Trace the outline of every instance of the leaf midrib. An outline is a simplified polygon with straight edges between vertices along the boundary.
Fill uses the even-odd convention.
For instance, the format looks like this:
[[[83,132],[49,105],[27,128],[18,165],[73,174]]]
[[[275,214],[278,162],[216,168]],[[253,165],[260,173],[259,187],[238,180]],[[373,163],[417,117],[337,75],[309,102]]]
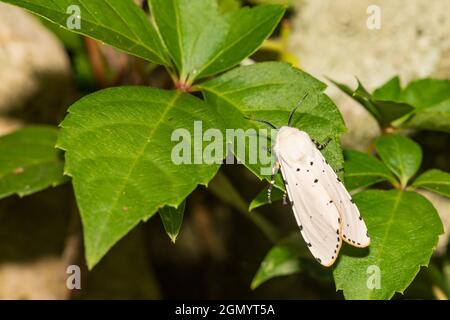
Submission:
[[[450,181],[446,182],[447,181],[435,181],[437,180],[430,181],[426,180],[424,181],[422,180],[417,183],[412,184],[415,186],[421,186],[425,184],[442,185],[449,185],[450,187]]]
[[[385,231],[384,235],[381,240],[379,246],[379,250],[376,256],[374,264],[378,266],[380,265],[380,257],[385,247],[384,243],[386,242],[393,224],[393,221],[396,215],[399,204],[401,199],[403,195],[403,191],[397,191],[398,193],[396,198],[394,204],[391,216],[387,222],[387,227]],[[368,298],[371,299],[372,294],[375,290],[369,290],[368,294]]]

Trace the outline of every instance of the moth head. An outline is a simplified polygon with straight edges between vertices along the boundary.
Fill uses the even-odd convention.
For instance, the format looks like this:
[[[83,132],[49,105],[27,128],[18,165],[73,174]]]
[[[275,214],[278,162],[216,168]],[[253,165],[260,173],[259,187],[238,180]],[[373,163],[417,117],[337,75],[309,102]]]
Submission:
[[[278,130],[275,142],[274,151],[279,154],[280,152],[293,160],[299,160],[304,158],[314,156],[315,146],[311,139],[307,133],[296,128],[287,126],[283,126]]]

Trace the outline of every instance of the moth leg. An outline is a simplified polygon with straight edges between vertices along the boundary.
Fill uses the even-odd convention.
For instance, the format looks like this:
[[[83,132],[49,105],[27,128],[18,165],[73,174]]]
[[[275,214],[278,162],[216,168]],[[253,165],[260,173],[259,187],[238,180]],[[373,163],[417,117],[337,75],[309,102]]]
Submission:
[[[284,191],[283,198],[283,205],[287,205],[288,204],[287,199],[287,191]]]
[[[270,184],[269,184],[267,192],[268,199],[268,203],[272,203],[271,195],[273,186],[275,183],[275,177],[278,172],[280,168],[280,164],[277,160],[272,168],[272,172]]]
[[[327,147],[327,146],[331,141],[332,139],[331,138],[327,138],[327,140],[322,144],[321,144],[313,139],[312,141],[315,143],[316,147],[320,150],[322,150]]]
[[[344,167],[342,167],[336,170],[335,171],[336,175],[337,174],[341,172],[344,172]]]

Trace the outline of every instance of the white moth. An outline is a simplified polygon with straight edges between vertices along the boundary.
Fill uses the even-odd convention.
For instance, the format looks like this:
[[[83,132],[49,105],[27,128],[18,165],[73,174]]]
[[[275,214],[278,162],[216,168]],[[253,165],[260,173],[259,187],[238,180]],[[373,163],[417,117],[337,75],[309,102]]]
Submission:
[[[318,262],[325,266],[331,266],[336,260],[343,241],[357,247],[366,247],[371,243],[366,226],[357,207],[354,203],[351,196],[333,169],[326,161],[319,149],[324,148],[328,142],[321,146],[316,145],[307,133],[290,126],[293,115],[298,107],[298,105],[290,114],[287,126],[283,126],[278,130],[273,150],[277,160],[273,169],[271,183],[268,190],[269,202],[272,188],[275,182],[274,178],[280,167],[285,186],[295,217],[303,238],[312,254]],[[276,129],[269,121],[246,118],[267,124]]]
[[[356,247],[366,247],[371,243],[366,226],[359,212],[350,195],[332,168],[327,162],[308,134],[293,127],[283,126],[278,131],[275,144],[273,148],[277,161],[274,170],[274,175],[280,167],[289,199],[294,212],[295,217],[303,238],[312,254],[318,262],[325,266],[331,266],[336,259],[342,244],[342,240]]]

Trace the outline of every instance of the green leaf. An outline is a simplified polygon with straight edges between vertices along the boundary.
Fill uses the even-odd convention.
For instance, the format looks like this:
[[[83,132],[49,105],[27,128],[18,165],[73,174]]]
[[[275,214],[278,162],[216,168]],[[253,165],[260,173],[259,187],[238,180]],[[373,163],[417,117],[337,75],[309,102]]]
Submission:
[[[67,9],[72,6],[78,6],[80,10],[80,29],[72,28],[71,31],[85,35],[117,48],[125,52],[148,60],[155,63],[170,66],[170,61],[158,34],[155,28],[140,8],[134,4],[133,0],[59,0],[55,1],[43,0],[1,0],[1,1],[19,6],[39,15],[57,24],[66,29],[69,29],[67,22],[73,13]]]
[[[405,192],[398,190],[383,191],[377,190],[370,190],[357,194],[354,199],[367,225],[371,238],[371,245],[366,249],[362,249],[345,246],[342,251],[333,272],[337,290],[343,290],[346,299],[389,299],[397,292],[403,293],[416,276],[422,266],[427,266],[432,253],[438,242],[438,237],[444,230],[438,214],[431,203],[420,195],[414,192]]]
[[[0,137],[0,199],[16,193],[21,197],[37,192],[52,186],[54,187],[68,181],[63,175],[63,162],[61,154],[55,147],[57,136],[57,129],[52,127],[40,126],[34,126],[19,130],[8,135]]]
[[[393,184],[396,184],[396,179],[385,165],[380,161],[374,157],[362,152],[349,150],[344,152],[345,162],[345,184],[348,190],[353,190],[364,187],[367,187],[376,183],[384,181],[389,181]]]
[[[401,99],[416,107],[415,114],[407,124],[408,126],[419,129],[436,130],[450,133],[450,80],[442,80],[426,78],[411,82],[404,90],[401,95]]]
[[[417,110],[414,117],[407,123],[409,127],[425,130],[433,130],[445,132],[450,133],[450,99],[441,102],[431,107],[424,108]]]
[[[402,89],[401,90],[400,78],[397,76],[395,76],[380,87],[374,90],[373,94],[372,95],[374,99],[387,101],[386,100],[394,101],[398,101],[399,100]]]
[[[400,102],[388,101],[384,100],[380,100],[372,99],[373,103],[377,108],[379,113],[386,124],[390,124],[394,121],[408,114],[414,110],[414,108],[408,104]]]
[[[332,80],[329,80],[332,82],[340,89],[359,103],[378,121],[380,125],[385,127],[390,125],[392,121],[398,119],[414,110],[414,108],[410,105],[401,101],[397,101],[400,88],[400,83],[398,77],[392,79],[375,91],[372,95],[367,91],[358,79],[358,86],[355,91],[343,84],[338,83]]]
[[[330,137],[332,141],[323,152],[331,165],[336,169],[343,167],[343,157],[339,142],[339,136],[346,130],[341,116],[336,106],[323,92],[326,86],[322,83],[309,75],[285,63],[279,62],[267,62],[243,67],[237,68],[215,79],[199,85],[202,90],[206,100],[213,105],[224,120],[227,128],[245,130],[245,137],[254,137],[258,143],[253,149],[248,138],[246,142],[245,154],[239,154],[235,147],[233,150],[238,159],[242,161],[253,173],[262,179],[266,179],[270,176],[272,160],[268,155],[266,160],[260,155],[269,153],[271,147],[270,143],[264,144],[271,136],[271,132],[267,127],[253,121],[248,121],[245,117],[268,120],[278,127],[286,125],[291,111],[301,101],[301,105],[295,114],[292,125],[308,133],[318,142],[323,142]],[[257,161],[251,161],[250,155],[254,155]],[[278,179],[277,185],[283,189],[283,185]],[[232,142],[231,138],[226,141]]]
[[[413,187],[422,188],[438,193],[444,196],[450,197],[450,174],[436,169],[431,170],[427,171],[418,177],[413,183]]]
[[[280,276],[291,275],[302,271],[303,268],[301,262],[300,257],[304,255],[305,250],[305,246],[298,232],[282,240],[269,251],[261,263],[261,264],[251,283],[251,288],[255,289],[263,283],[272,278]]]
[[[163,223],[164,228],[167,234],[173,243],[175,243],[178,235],[181,228],[184,213],[185,209],[185,200],[177,208],[169,206],[164,207],[159,210],[160,217]]]
[[[173,61],[179,72],[181,81],[191,84],[197,78],[201,78],[224,71],[236,65],[253,53],[272,32],[284,13],[283,7],[274,5],[240,9],[222,16],[216,1],[206,0],[149,0],[153,16]]]
[[[344,84],[335,81],[331,79],[327,79],[331,82],[338,87],[338,88],[360,104],[380,123],[384,122],[376,107],[370,100],[370,95],[367,91],[358,79],[358,86],[356,90],[351,89],[350,87]]]
[[[428,78],[424,78],[411,82],[403,91],[401,95],[401,99],[419,109],[427,108],[438,104],[446,100],[450,99],[450,80],[441,80]]]
[[[218,4],[221,11],[223,13],[231,12],[236,10],[240,8],[241,6],[240,0],[218,0]]]
[[[63,122],[58,144],[60,148],[66,150],[66,171],[72,176],[75,192],[83,223],[86,252],[88,265],[91,269],[111,247],[140,221],[148,219],[160,208],[166,206],[178,207],[198,184],[207,184],[217,172],[223,158],[219,152],[214,159],[202,158],[202,151],[205,145],[201,130],[205,131],[210,128],[222,129],[222,122],[216,113],[203,101],[185,93],[159,90],[143,87],[124,87],[104,90],[85,97],[70,107],[69,114]],[[192,164],[177,164],[183,159],[176,159],[181,151]],[[201,121],[202,128],[198,127],[194,133],[194,121]],[[179,136],[172,136],[176,128]],[[186,146],[183,152],[176,148]],[[204,164],[205,160],[211,160],[211,164]]]
[[[416,173],[420,166],[422,159],[422,151],[419,145],[407,137],[393,134],[381,136],[376,142],[376,149],[378,154],[387,166],[399,179],[402,186],[406,186],[410,178]]]

